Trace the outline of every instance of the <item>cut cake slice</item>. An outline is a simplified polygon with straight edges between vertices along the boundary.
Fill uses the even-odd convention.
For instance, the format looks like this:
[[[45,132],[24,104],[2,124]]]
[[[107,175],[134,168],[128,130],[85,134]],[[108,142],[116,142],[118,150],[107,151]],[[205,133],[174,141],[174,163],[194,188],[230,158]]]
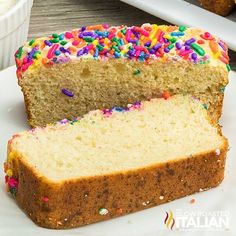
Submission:
[[[6,181],[10,191],[16,198],[18,204],[36,224],[49,228],[69,228],[100,221],[140,210],[170,201],[203,190],[216,186],[223,180],[226,154],[228,145],[227,140],[221,133],[220,128],[209,119],[207,112],[199,101],[189,96],[178,95],[167,99],[155,99],[130,105],[126,109],[117,107],[111,109],[93,111],[84,116],[73,121],[63,120],[55,125],[50,125],[44,128],[38,128],[17,134],[9,141],[7,162],[5,163]]]

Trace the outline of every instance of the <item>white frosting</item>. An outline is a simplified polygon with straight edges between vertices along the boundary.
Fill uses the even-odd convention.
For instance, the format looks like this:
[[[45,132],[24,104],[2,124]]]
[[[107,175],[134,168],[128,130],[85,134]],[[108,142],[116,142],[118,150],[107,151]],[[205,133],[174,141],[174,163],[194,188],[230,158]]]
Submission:
[[[0,15],[1,15],[8,11],[17,1],[18,0],[0,0]]]

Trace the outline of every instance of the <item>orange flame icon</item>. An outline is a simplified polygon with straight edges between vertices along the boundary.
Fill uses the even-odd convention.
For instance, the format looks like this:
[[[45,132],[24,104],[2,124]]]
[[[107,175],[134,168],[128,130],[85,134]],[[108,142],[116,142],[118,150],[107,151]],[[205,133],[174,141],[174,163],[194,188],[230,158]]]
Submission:
[[[175,218],[174,220],[172,211],[168,212],[170,213],[166,212],[166,217],[164,221],[164,223],[167,227],[168,228],[172,230],[173,230],[173,229],[175,222]]]

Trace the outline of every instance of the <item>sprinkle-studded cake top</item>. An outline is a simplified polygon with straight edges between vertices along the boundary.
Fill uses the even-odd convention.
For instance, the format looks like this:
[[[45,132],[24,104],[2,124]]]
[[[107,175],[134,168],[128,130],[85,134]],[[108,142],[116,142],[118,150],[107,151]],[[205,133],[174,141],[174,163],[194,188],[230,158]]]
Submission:
[[[19,48],[15,55],[18,78],[21,78],[23,73],[40,65],[49,66],[60,63],[65,63],[71,60],[77,60],[83,58],[88,58],[98,60],[106,60],[109,58],[123,58],[129,60],[135,60],[143,62],[150,63],[154,60],[162,61],[163,62],[173,60],[175,61],[182,60],[197,64],[204,64],[209,63],[216,66],[223,66],[228,70],[230,70],[229,64],[228,51],[226,44],[208,32],[194,28],[188,28],[184,26],[171,26],[151,24],[144,24],[140,27],[136,26],[129,27],[125,26],[110,26],[103,24],[84,27],[59,34],[55,33],[50,36],[31,40],[23,46]]]

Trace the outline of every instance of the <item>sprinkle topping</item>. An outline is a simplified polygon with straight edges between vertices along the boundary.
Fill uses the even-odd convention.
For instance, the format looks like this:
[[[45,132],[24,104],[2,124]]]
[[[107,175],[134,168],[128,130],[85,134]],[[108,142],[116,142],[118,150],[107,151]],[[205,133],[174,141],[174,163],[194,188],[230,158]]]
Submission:
[[[102,215],[106,215],[110,212],[105,208],[100,208],[99,210],[99,214]]]
[[[136,75],[142,74],[141,73],[140,69],[136,69],[138,70],[135,70],[133,74]]]
[[[162,94],[162,99],[163,97],[166,101],[169,97],[170,98],[171,95],[170,94],[168,91],[164,91]]]
[[[220,149],[216,149],[215,152],[218,157],[221,153]]]
[[[44,202],[48,202],[49,200],[49,198],[45,196],[43,197],[42,198],[43,203]]]
[[[202,105],[204,109],[208,110],[208,105],[204,103]]]
[[[5,182],[7,185],[8,191],[13,195],[11,196],[16,197],[16,194],[18,189],[18,185],[19,183],[17,178],[13,177],[13,173],[11,165],[12,165],[12,158],[13,154],[11,152],[9,155],[8,161],[4,163],[4,172],[6,173],[5,178]]]
[[[68,90],[63,88],[61,91],[62,93],[69,97],[73,97],[75,95],[73,93]]]
[[[195,200],[194,198],[189,201],[191,203],[189,204],[194,204],[196,202],[196,198]]]
[[[23,73],[29,69],[39,65],[50,66],[60,63],[65,63],[71,60],[77,60],[81,58],[89,58],[105,60],[108,58],[120,58],[150,63],[154,60],[158,60],[164,62],[172,60],[183,60],[198,64],[208,63],[210,61],[217,63],[228,65],[229,59],[227,53],[227,47],[223,42],[216,38],[208,32],[183,26],[171,26],[151,24],[145,24],[140,27],[136,26],[129,27],[125,26],[110,27],[105,24],[102,25],[84,26],[79,29],[77,29],[59,34],[53,33],[51,36],[32,40],[19,48],[15,55],[18,78],[21,78]]]

